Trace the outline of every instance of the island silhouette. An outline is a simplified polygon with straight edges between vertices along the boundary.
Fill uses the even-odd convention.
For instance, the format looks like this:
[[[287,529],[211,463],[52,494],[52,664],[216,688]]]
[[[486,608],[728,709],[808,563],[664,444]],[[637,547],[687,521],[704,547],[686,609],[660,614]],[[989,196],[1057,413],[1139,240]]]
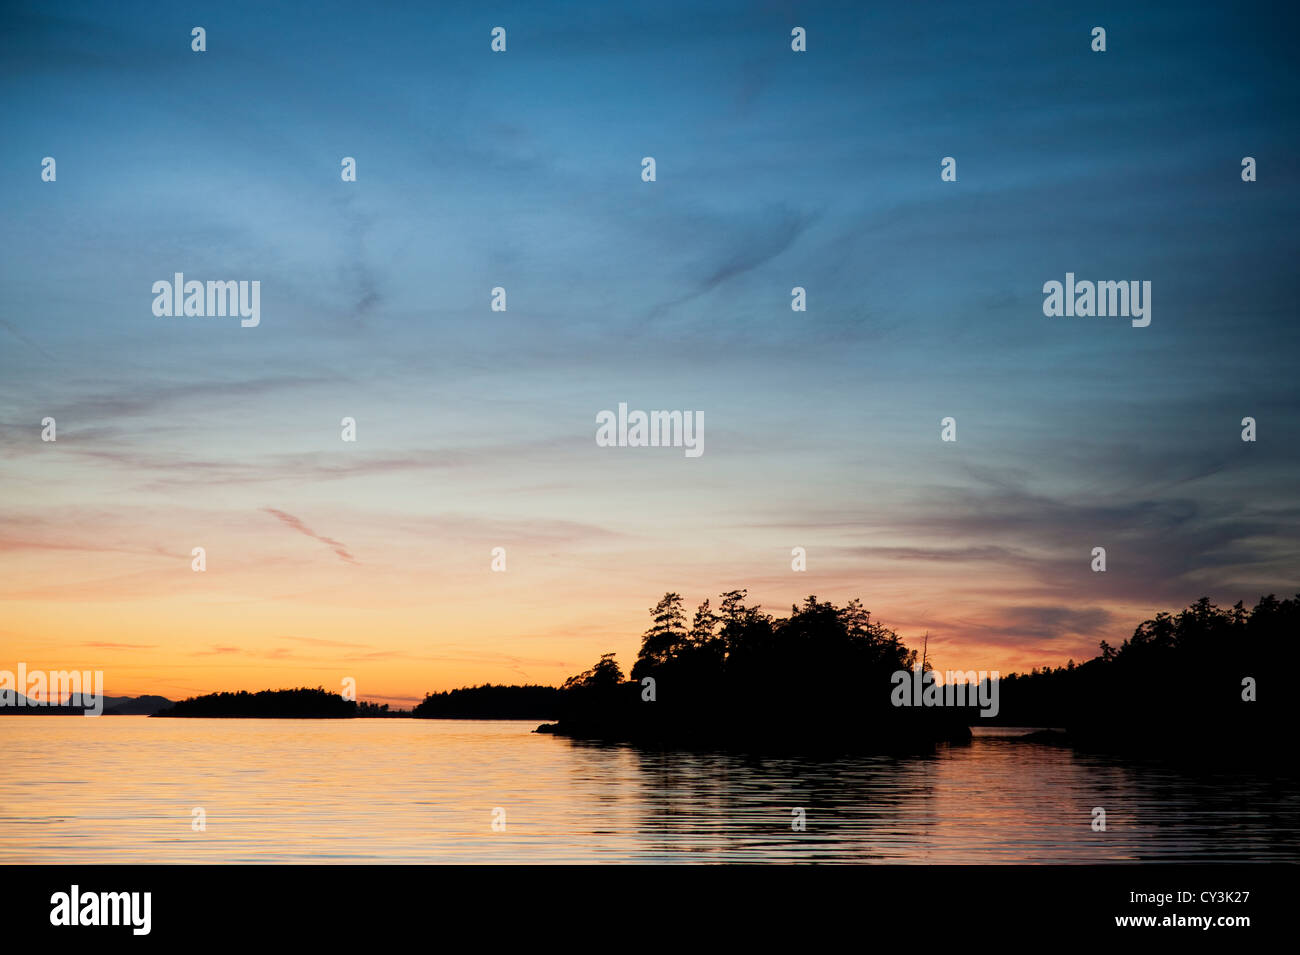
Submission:
[[[792,751],[891,750],[908,751],[942,742],[963,742],[971,738],[964,711],[939,707],[899,707],[891,704],[892,675],[928,665],[890,629],[874,621],[858,599],[839,607],[811,596],[780,619],[747,604],[745,589],[722,593],[716,612],[706,598],[688,623],[681,594],[669,592],[650,610],[651,620],[627,681],[613,654],[605,654],[590,670],[569,679],[563,687],[559,720],[541,731],[576,737],[622,741],[665,747],[715,747]]]
[[[184,700],[155,714],[161,717],[539,719],[539,733],[665,748],[732,748],[802,752],[869,750],[907,752],[971,739],[971,725],[1055,728],[1025,738],[1104,750],[1196,754],[1205,759],[1251,756],[1293,741],[1297,714],[1285,691],[1297,660],[1300,598],[1261,597],[1255,607],[1220,608],[1204,597],[1177,614],[1162,612],[1143,622],[1117,648],[1102,640],[1098,656],[1081,663],[1006,674],[996,681],[997,715],[974,705],[898,705],[894,692],[901,673],[928,674],[935,670],[927,655],[905,645],[896,632],[875,621],[857,598],[842,606],[810,596],[779,618],[747,603],[745,589],[722,593],[716,612],[705,599],[688,621],[681,594],[668,592],[654,607],[636,659],[627,677],[614,653],[603,653],[592,667],[559,686],[489,684],[429,694],[411,710],[389,710],[387,704],[351,701],[320,687],[210,694]]]

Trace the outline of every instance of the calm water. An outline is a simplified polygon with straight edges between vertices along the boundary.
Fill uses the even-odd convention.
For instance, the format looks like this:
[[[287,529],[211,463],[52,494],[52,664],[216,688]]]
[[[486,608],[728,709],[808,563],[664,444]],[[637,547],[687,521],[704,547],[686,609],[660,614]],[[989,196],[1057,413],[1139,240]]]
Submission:
[[[1119,762],[987,735],[924,759],[863,758],[835,761],[647,753],[532,734],[536,722],[196,720],[8,716],[0,719],[0,862],[665,862],[786,861],[946,863],[1296,859],[1300,802],[1290,781],[1185,775],[1159,766]],[[1092,807],[1106,808],[1108,832],[1090,830]],[[805,809],[807,831],[791,831],[792,808]],[[206,831],[192,831],[193,808],[206,811]],[[505,831],[492,831],[492,812],[505,809]]]

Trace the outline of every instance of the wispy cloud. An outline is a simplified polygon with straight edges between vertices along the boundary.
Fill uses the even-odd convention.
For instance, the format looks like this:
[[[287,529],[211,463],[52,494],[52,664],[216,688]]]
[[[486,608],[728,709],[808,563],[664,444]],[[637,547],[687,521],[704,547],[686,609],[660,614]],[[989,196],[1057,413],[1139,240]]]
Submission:
[[[342,543],[329,537],[317,533],[302,522],[299,518],[280,510],[272,508],[262,508],[265,512],[271,514],[288,527],[327,545],[343,560],[350,563],[357,563],[355,558]]]
[[[707,271],[693,282],[692,288],[686,293],[663,302],[651,309],[650,317],[655,318],[674,308],[707,294],[730,280],[760,267],[786,252],[809,227],[816,218],[812,215],[784,207],[779,207],[763,212],[758,221],[729,220],[730,229],[719,238],[720,247],[705,259]],[[692,222],[688,232],[698,231],[699,223]]]

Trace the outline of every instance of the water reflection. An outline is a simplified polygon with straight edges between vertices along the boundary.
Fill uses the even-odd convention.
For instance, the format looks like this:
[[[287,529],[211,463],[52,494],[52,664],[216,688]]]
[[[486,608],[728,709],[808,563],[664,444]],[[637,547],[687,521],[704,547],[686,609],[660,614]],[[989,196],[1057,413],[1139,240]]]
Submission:
[[[686,856],[702,861],[763,861],[934,863],[1030,863],[1154,861],[1240,861],[1300,858],[1297,836],[1300,805],[1292,780],[1250,774],[1217,772],[1192,773],[1153,761],[1124,761],[1010,739],[1013,733],[978,736],[970,745],[941,747],[933,756],[905,759],[879,757],[827,760],[745,758],[722,755],[686,756],[652,753],[639,755],[643,819],[639,832],[655,858]],[[804,809],[806,832],[794,829],[792,810]],[[1095,807],[1105,809],[1105,831],[1093,829]]]
[[[647,752],[531,734],[532,723],[388,720],[329,721],[100,719],[0,717],[0,862],[689,862],[774,861],[952,863],[1298,859],[1295,779],[1189,773],[1153,763],[1122,762],[993,736],[938,750],[932,757],[822,760]],[[1107,831],[1091,830],[1094,806],[1106,808]],[[205,808],[207,830],[191,829],[194,807]],[[504,832],[490,826],[497,807],[507,813]],[[798,808],[805,814],[806,831],[791,828]]]

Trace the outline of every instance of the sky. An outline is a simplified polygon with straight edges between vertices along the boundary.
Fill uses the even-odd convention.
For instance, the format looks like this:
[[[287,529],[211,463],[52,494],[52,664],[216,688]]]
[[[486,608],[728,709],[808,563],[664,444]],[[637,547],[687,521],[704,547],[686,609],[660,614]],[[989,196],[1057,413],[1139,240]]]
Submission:
[[[1088,658],[1150,616],[1207,595],[1222,605],[1300,591],[1297,424],[1297,13],[1248,3],[586,4],[5,4],[0,37],[0,668],[102,669],[112,696],[356,683],[359,697],[406,705],[430,691],[486,682],[558,683],[611,650],[630,667],[651,606],[668,590],[694,604],[737,587],[774,614],[807,597],[862,602],[911,646],[925,637],[937,668],[1018,670]],[[619,406],[702,412],[705,453],[596,445],[596,414]],[[154,315],[152,285],[179,271],[189,279],[260,281],[262,321]],[[1043,315],[1043,283],[1078,279],[1151,281],[1151,322]],[[1243,156],[1257,159],[1258,181],[1241,181]],[[940,441],[940,419],[956,419],[957,441]],[[956,158],[956,182],[940,180],[941,158]],[[341,181],[341,158],[356,158],[357,181]],[[806,288],[807,311],[791,311],[792,287]],[[1257,441],[1240,440],[1244,416],[1257,419]],[[807,52],[791,51],[793,27],[807,30]],[[1107,29],[1107,51],[1091,50],[1093,26]],[[490,309],[492,288],[507,289],[507,311]],[[192,27],[205,27],[207,51],[191,50]],[[792,547],[806,548],[807,571],[792,571]],[[490,50],[495,26],[507,29],[507,51]],[[342,418],[356,419],[356,441],[341,440]]]

